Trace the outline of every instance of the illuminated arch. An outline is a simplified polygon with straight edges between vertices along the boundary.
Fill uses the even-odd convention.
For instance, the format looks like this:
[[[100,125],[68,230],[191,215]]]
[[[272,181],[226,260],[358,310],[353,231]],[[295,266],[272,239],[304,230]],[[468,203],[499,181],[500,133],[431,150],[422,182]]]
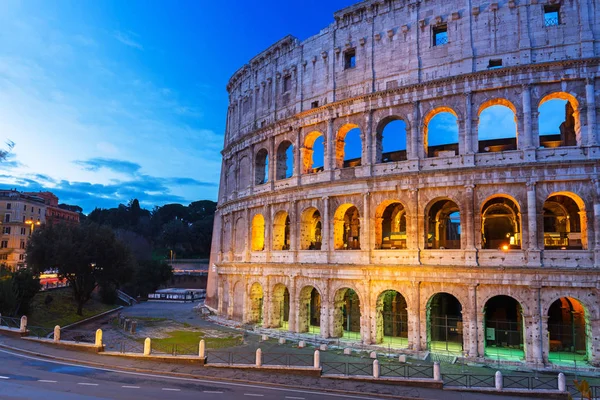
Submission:
[[[455,151],[455,154],[458,154],[458,123],[459,115],[451,108],[446,106],[442,106],[433,109],[427,113],[423,121],[423,144],[426,157],[434,157],[441,151]],[[455,117],[457,125],[457,140],[456,142],[441,146],[435,146],[436,148],[430,146],[430,123],[435,117],[444,113],[448,113]]]
[[[338,250],[347,249],[360,250],[360,216],[357,207],[352,204],[342,204],[336,211],[334,215],[334,249]]]

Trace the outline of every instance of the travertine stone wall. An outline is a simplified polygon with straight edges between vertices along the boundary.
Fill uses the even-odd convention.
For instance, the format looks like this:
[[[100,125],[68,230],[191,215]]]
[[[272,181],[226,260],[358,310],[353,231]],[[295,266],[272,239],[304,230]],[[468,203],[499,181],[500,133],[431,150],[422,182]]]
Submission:
[[[485,304],[492,296],[507,295],[519,302],[523,319],[525,361],[533,365],[549,362],[548,311],[552,303],[563,296],[579,301],[585,311],[587,357],[592,364],[600,363],[599,273],[600,263],[600,183],[599,179],[600,7],[595,0],[454,1],[366,0],[336,13],[334,23],[302,42],[290,36],[280,40],[234,74],[227,87],[230,95],[218,208],[215,220],[207,304],[229,318],[279,327],[284,288],[288,290],[289,330],[299,332],[306,331],[312,287],[320,295],[320,334],[325,338],[341,335],[343,291],[353,289],[360,300],[360,341],[377,344],[382,329],[380,294],[393,289],[405,298],[408,317],[408,351],[423,351],[429,348],[431,299],[440,292],[454,295],[462,305],[462,353],[476,360],[485,357]],[[580,248],[545,248],[544,203],[557,194],[576,202],[581,229]],[[497,197],[513,203],[520,228],[520,248],[486,249],[482,239],[484,204]],[[516,150],[479,153],[478,123],[481,112],[492,105],[504,105],[514,112],[517,127]],[[566,100],[573,111],[571,125],[577,142],[559,147],[541,147],[539,128],[539,105],[552,98]],[[438,201],[452,201],[460,213],[460,249],[431,248],[430,211]],[[443,110],[456,115],[459,133],[458,152],[428,157],[429,121]],[[382,211],[392,203],[401,204],[406,215],[406,248],[382,248]],[[399,119],[406,123],[406,160],[383,162],[382,130],[389,121]],[[362,147],[360,165],[344,168],[344,138],[351,128],[360,128]],[[313,143],[321,135],[324,139],[325,160],[322,170],[312,170]],[[310,217],[318,210],[322,227],[320,249],[311,246]],[[560,8],[560,24],[546,27],[543,13],[547,6]],[[360,250],[339,250],[347,231],[359,236]],[[289,179],[279,174],[287,162],[284,147],[293,146],[293,175]],[[449,43],[434,46],[434,30],[446,26]],[[356,206],[358,225],[344,226],[344,212]],[[285,215],[289,216],[289,249],[282,248]],[[355,52],[355,68],[345,68],[347,53]],[[490,60],[502,60],[502,67],[489,69]]]

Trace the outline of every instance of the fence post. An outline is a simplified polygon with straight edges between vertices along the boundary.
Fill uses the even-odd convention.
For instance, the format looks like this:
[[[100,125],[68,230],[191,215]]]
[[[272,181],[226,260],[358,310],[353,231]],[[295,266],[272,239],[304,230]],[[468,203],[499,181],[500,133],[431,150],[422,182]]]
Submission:
[[[199,343],[199,357],[203,359],[205,358],[205,342],[202,338]]]
[[[95,347],[102,347],[103,345],[103,333],[101,329],[97,329],[95,337]]]
[[[319,350],[315,350],[314,355],[314,368],[318,369],[319,368],[321,367],[320,358],[320,352]]]
[[[259,347],[256,351],[256,354],[255,363],[257,367],[261,367],[262,365],[262,351]]]
[[[433,377],[435,381],[441,381],[442,379],[441,374],[440,363],[438,362],[434,362],[433,367]]]
[[[495,389],[499,391],[501,391],[503,388],[503,379],[502,372],[500,371],[496,371],[495,376]]]
[[[148,356],[151,354],[151,340],[150,338],[146,338],[144,342],[144,351],[143,355]]]
[[[27,316],[22,316],[20,322],[20,332],[26,332],[27,330]]]
[[[54,329],[53,339],[55,343],[60,341],[61,329],[59,325],[56,325]]]
[[[131,322],[130,331],[130,333],[134,334],[135,332],[136,334],[137,320],[136,322],[135,320]]]
[[[373,377],[375,378],[379,378],[380,376],[380,367],[379,362],[376,358],[373,362]]]
[[[566,384],[566,378],[564,374],[562,372],[558,374],[558,390],[561,392],[565,392],[567,391]]]

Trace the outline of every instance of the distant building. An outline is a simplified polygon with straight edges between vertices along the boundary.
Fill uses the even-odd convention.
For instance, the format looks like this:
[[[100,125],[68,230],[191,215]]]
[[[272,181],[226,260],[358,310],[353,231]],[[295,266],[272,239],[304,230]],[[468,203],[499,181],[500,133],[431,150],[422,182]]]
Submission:
[[[46,219],[49,223],[54,222],[63,222],[75,224],[79,223],[80,215],[77,210],[82,210],[77,206],[73,206],[62,204],[59,205],[57,196],[50,192],[40,192],[34,193],[30,192],[25,194],[39,197],[43,199],[46,205]]]

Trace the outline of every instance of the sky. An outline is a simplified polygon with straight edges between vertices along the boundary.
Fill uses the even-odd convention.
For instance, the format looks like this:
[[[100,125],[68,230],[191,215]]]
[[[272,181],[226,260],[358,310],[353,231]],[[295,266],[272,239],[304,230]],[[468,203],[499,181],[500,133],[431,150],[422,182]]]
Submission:
[[[335,11],[352,4],[356,0],[340,0],[291,2],[231,0],[225,8],[222,2],[132,0],[125,1],[3,0],[0,12],[0,144],[10,139],[15,145],[7,161],[0,163],[0,188],[15,188],[26,191],[51,190],[62,202],[80,205],[87,213],[96,207],[109,208],[136,198],[147,208],[168,203],[187,203],[203,199],[216,200],[218,188],[227,103],[226,85],[231,75],[255,55],[289,33],[303,40],[331,23]]]

